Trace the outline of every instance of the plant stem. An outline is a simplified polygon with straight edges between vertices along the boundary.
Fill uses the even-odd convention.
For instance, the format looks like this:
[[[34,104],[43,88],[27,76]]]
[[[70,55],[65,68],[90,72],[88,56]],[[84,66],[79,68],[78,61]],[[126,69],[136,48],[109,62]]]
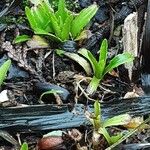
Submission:
[[[93,75],[92,81],[91,79],[90,83],[87,88],[86,92],[90,95],[91,95],[95,92],[96,92],[97,89],[99,85],[101,79],[99,79],[94,76]]]

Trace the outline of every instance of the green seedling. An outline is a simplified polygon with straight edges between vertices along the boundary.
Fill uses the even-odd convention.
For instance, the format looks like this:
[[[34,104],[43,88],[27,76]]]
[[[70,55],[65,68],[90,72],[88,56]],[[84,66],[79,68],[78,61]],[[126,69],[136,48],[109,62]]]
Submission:
[[[93,133],[94,145],[98,145],[99,143],[99,139],[100,135],[103,135],[107,141],[109,145],[111,145],[117,141],[122,137],[122,133],[120,133],[114,136],[110,136],[110,135],[106,128],[109,127],[121,125],[125,125],[125,124],[129,123],[129,122],[131,119],[130,115],[126,114],[116,116],[112,118],[106,120],[102,120],[101,111],[100,103],[97,101],[95,101],[94,106],[94,113],[89,115],[87,112],[86,116],[88,119],[92,124],[94,129]]]
[[[42,93],[39,100],[42,101],[43,96],[45,95],[54,94],[63,93],[63,91],[57,90],[52,89],[52,90],[47,91]]]
[[[25,141],[21,146],[20,150],[28,150],[28,145]]]
[[[107,59],[108,47],[108,43],[106,39],[105,38],[102,42],[100,49],[99,57],[98,62],[96,59],[90,51],[86,49],[83,49],[79,50],[79,54],[80,54],[86,58],[87,59],[88,59],[92,67],[93,71],[93,77],[87,89],[87,93],[89,94],[93,94],[97,89],[99,85],[99,84],[104,77],[104,75],[111,71],[115,68],[125,63],[133,61],[134,57],[129,53],[126,52],[122,54],[119,54],[112,59],[111,59],[109,63],[107,65]]]
[[[94,4],[82,10],[79,14],[75,14],[67,9],[65,4],[65,0],[59,0],[58,6],[58,10],[55,12],[48,1],[49,0],[38,1],[38,5],[33,6],[32,8],[26,7],[25,9],[25,13],[32,29],[33,29],[35,34],[47,35],[49,38],[58,41],[63,41],[67,40],[71,38],[73,39],[77,38],[80,34],[81,32],[90,21],[92,18],[96,13],[98,9],[97,5]]]
[[[11,65],[11,60],[6,60],[8,61],[4,62],[0,68],[0,87],[3,83],[3,82],[5,79],[7,75],[7,73]]]

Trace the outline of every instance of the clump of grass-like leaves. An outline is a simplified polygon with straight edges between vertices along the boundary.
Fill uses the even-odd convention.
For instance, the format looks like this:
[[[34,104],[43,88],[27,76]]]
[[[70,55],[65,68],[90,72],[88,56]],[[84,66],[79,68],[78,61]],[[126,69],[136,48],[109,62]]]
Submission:
[[[94,4],[80,11],[79,14],[76,14],[72,12],[67,9],[65,4],[65,0],[59,0],[58,6],[58,10],[55,12],[51,6],[48,0],[42,0],[38,2],[38,4],[30,8],[26,6],[25,11],[25,13],[32,29],[33,29],[34,33],[37,34],[46,35],[51,39],[58,41],[63,41],[67,40],[71,38],[73,39],[77,38],[85,27],[96,13],[98,9],[97,5]],[[23,37],[17,38],[17,40],[22,41],[26,40],[28,39],[24,39],[24,35]]]
[[[86,58],[87,59],[88,59],[92,67],[93,71],[93,76],[91,81],[87,89],[87,93],[89,94],[93,94],[96,91],[99,84],[104,77],[104,75],[111,71],[115,68],[125,63],[127,63],[131,61],[133,61],[134,57],[129,53],[126,52],[121,54],[116,55],[113,59],[110,60],[108,64],[107,63],[108,44],[108,43],[106,39],[105,38],[102,42],[100,49],[99,58],[97,61],[96,59],[93,55],[89,50],[82,48],[84,49],[79,50],[79,54],[80,54]]]

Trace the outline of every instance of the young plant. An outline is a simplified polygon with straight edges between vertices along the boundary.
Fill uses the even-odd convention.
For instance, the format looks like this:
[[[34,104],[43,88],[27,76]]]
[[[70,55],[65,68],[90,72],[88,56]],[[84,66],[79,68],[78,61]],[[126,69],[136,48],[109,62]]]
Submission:
[[[59,41],[64,41],[69,39],[70,37],[74,39],[78,37],[84,28],[90,21],[97,11],[98,9],[97,5],[94,4],[84,9],[78,14],[77,15],[67,9],[65,4],[65,0],[59,0],[58,7],[58,9],[55,13],[48,0],[42,0],[44,1],[39,1],[38,5],[33,6],[32,8],[26,7],[25,10],[26,15],[32,29],[34,30],[35,34],[37,34],[48,35],[51,39]]]
[[[28,150],[28,145],[25,141],[21,146],[20,150]]]
[[[63,91],[53,89],[42,93],[40,97],[39,102],[41,102],[43,97],[43,96],[51,94],[54,94],[63,93]]]
[[[126,114],[116,116],[112,118],[106,120],[102,120],[101,113],[100,103],[97,101],[95,101],[94,106],[94,113],[89,115],[89,113],[86,114],[86,116],[88,119],[92,124],[94,128],[93,133],[93,142],[94,146],[96,146],[100,143],[99,142],[100,135],[103,135],[107,141],[110,146],[112,144],[119,140],[122,136],[122,134],[120,133],[114,136],[110,136],[110,135],[107,130],[106,128],[109,127],[121,125],[125,125],[125,124],[129,123],[129,122],[131,119],[130,115]]]
[[[4,62],[0,68],[0,87],[3,83],[3,82],[5,79],[7,75],[7,73],[11,65],[11,60],[6,60],[8,61]]]
[[[106,61],[107,63],[108,44],[108,43],[106,39],[105,38],[102,42],[100,49],[99,57],[98,62],[96,59],[89,50],[85,49],[83,49],[79,50],[79,54],[83,55],[86,59],[88,59],[92,67],[93,71],[93,77],[87,89],[87,93],[89,94],[93,94],[96,91],[99,84],[103,78],[105,74],[106,74],[111,71],[118,66],[128,62],[133,61],[134,57],[130,54],[126,52],[122,54],[119,54],[112,59],[107,65]]]

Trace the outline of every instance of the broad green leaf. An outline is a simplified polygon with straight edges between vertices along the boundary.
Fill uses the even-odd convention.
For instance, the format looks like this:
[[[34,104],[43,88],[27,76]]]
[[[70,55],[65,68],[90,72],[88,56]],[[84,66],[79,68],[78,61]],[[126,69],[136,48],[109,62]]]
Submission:
[[[58,10],[55,14],[57,18],[58,19],[61,15],[61,18],[64,25],[66,19],[68,16],[68,12],[66,8],[65,1],[66,0],[59,0],[58,6]]]
[[[52,25],[54,31],[56,36],[60,38],[61,33],[61,29],[58,23],[58,21],[55,15],[54,14],[53,12],[50,17],[50,18]]]
[[[101,77],[103,73],[106,63],[107,58],[108,44],[107,40],[105,38],[102,42],[100,49],[100,53],[99,58],[98,65],[100,69],[99,70],[99,76]]]
[[[53,14],[54,12],[54,11],[50,4],[48,0],[43,0],[45,1],[41,1],[40,6],[41,6],[44,13],[46,15],[50,17],[52,12]]]
[[[71,15],[69,15],[66,19],[61,32],[61,39],[64,41],[68,39],[69,39],[70,30],[72,19],[73,21],[73,16]]]
[[[119,54],[112,59],[109,63],[104,70],[103,76],[107,73],[111,71],[113,70],[111,69],[113,69],[125,63],[126,63],[130,62],[134,60],[134,57],[129,53],[122,53],[124,54]]]
[[[37,6],[39,7],[32,7],[33,14],[35,18],[36,22],[40,28],[41,27],[43,30],[44,28],[43,24],[44,26],[45,24],[43,23],[46,23],[45,16],[40,9],[40,5]]]
[[[40,96],[40,100],[41,102],[44,95],[52,94],[63,93],[63,91],[57,90],[53,90],[55,89],[48,91],[47,91],[41,94],[43,95]]]
[[[44,30],[37,28],[36,28],[34,33],[36,34],[43,35],[47,35],[49,39],[50,39],[57,42],[62,42],[62,40],[58,37],[53,34],[49,33]]]
[[[101,110],[99,101],[97,101],[99,100],[95,101],[94,106],[94,113],[96,117],[99,116],[101,116]]]
[[[37,24],[34,16],[30,8],[26,6],[25,9],[25,13],[29,22],[32,29],[35,30],[33,29],[37,28]]]
[[[92,66],[94,74],[96,73],[96,69],[98,68],[98,63],[94,56],[93,55],[90,51],[84,48],[81,49],[77,52],[85,57],[85,58],[89,60],[89,61]]]
[[[61,55],[64,55],[73,60],[77,62],[85,71],[87,75],[91,75],[91,71],[92,73],[90,65],[87,60],[77,54],[73,53],[67,52],[62,53],[62,49],[61,51]],[[57,51],[59,51],[58,49]]]
[[[4,80],[5,80],[7,73],[11,65],[11,60],[6,60],[8,61],[4,62],[0,68],[0,87],[2,85]]]
[[[120,125],[124,125],[128,123],[130,123],[128,122],[132,119],[131,118],[129,114],[122,114],[124,115],[119,115],[112,118],[108,119],[107,120],[103,122],[103,127],[116,126]]]
[[[22,145],[20,150],[28,150],[28,145],[25,141]]]
[[[30,40],[32,38],[27,35],[19,35],[21,36],[17,36],[14,40],[13,43],[16,43],[14,44],[24,42]]]
[[[52,25],[51,25],[49,16],[51,12],[49,11],[50,12],[45,12],[45,9],[41,6],[43,5],[39,5],[35,8],[37,9],[36,12],[37,16],[36,20],[40,21],[42,27],[41,28],[48,32],[53,32]]]
[[[52,26],[50,22],[50,17],[52,12],[53,14],[53,11],[49,5],[50,4],[46,3],[46,1],[42,1],[39,5],[32,7],[31,9],[28,7],[25,8],[25,12],[29,22],[33,30],[35,30],[35,28],[39,28],[47,31],[48,32],[53,32]]]
[[[94,4],[90,6],[89,7],[82,10],[78,15],[79,16],[76,16],[72,23],[71,33],[73,38],[76,38],[83,29],[90,21],[92,18],[96,13],[98,9],[97,5]]]
[[[43,17],[44,15],[45,17],[46,24],[45,22],[46,29],[44,29],[48,32],[50,32],[54,33],[54,31],[52,27],[52,24],[50,20],[50,16],[51,16],[53,12],[54,14],[54,11],[48,1],[49,0],[44,0],[46,1],[42,1],[40,5],[41,13],[43,13]]]

